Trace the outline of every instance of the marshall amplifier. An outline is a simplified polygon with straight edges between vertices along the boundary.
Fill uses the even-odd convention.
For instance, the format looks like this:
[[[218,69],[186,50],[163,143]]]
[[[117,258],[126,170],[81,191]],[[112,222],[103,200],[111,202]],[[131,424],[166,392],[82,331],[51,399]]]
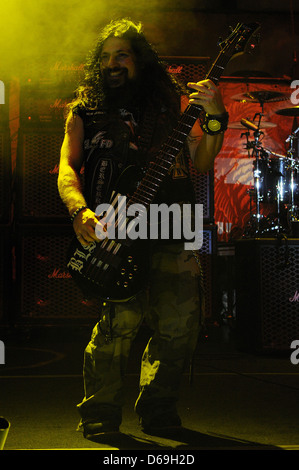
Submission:
[[[28,129],[39,127],[45,128],[50,127],[63,128],[67,105],[70,103],[74,96],[67,88],[60,89],[56,87],[44,86],[41,88],[32,88],[27,86],[20,89],[20,127]]]
[[[22,320],[55,322],[64,319],[80,319],[97,318],[98,310],[96,303],[86,300],[81,291],[70,276],[66,266],[66,253],[74,233],[71,226],[58,225],[48,226],[30,224],[26,226],[18,226],[16,230],[16,258],[18,310]]]
[[[205,78],[207,72],[207,68],[210,61],[210,57],[184,56],[161,56],[160,58],[166,65],[168,72],[174,76],[178,81],[184,85],[187,85],[188,82],[196,82],[201,80]]]
[[[50,223],[66,222],[68,218],[68,213],[60,198],[57,187],[57,182],[59,166],[60,150],[63,139],[63,128],[59,131],[54,129],[36,130],[20,130],[18,142],[16,196],[16,219],[21,222],[32,222],[36,221]]]
[[[241,240],[236,243],[236,324],[237,338],[240,348],[254,351],[289,350],[293,340],[299,340],[299,239],[278,239],[263,239]]]
[[[20,125],[22,128],[47,127],[63,127],[66,107],[69,102],[74,98],[74,92],[84,74],[84,65],[80,57],[78,57],[71,61],[63,56],[52,56],[48,58],[33,59],[24,63],[23,77],[20,83]]]

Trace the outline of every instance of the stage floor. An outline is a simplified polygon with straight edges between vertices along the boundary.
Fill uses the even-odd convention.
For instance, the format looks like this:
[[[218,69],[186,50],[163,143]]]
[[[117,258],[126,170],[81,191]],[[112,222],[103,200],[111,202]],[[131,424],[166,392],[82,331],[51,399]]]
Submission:
[[[126,378],[126,404],[123,411],[123,421],[118,435],[104,436],[98,443],[87,440],[76,429],[79,419],[75,405],[81,401],[83,392],[82,371],[83,351],[89,339],[92,326],[74,326],[70,328],[63,325],[57,327],[36,327],[9,333],[5,339],[5,364],[0,366],[0,414],[12,424],[3,450],[87,450],[164,452],[175,451],[191,453],[200,450],[299,450],[299,383],[298,379],[299,365],[292,364],[290,360],[291,352],[253,353],[236,349],[232,332],[223,326],[211,331],[207,339],[201,339],[195,356],[192,384],[188,370],[184,375],[178,408],[184,427],[180,432],[160,436],[148,435],[141,431],[133,407],[138,394],[139,367],[141,354],[146,343],[148,331],[143,328],[137,337],[132,349],[131,359]]]

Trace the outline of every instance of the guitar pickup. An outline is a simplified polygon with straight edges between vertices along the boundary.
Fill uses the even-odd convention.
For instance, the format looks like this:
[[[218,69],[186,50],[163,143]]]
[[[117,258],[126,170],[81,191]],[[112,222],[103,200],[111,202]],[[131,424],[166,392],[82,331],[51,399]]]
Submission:
[[[111,266],[117,269],[122,261],[121,257],[116,254],[109,252],[104,249],[100,249],[99,251],[98,249],[98,257],[94,256],[91,261],[92,265],[97,265],[95,266],[99,267],[106,264]]]

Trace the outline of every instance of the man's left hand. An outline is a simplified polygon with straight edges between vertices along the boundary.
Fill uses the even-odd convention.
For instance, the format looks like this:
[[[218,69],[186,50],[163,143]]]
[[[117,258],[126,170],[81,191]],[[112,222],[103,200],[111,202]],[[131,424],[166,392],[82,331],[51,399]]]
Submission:
[[[191,88],[197,91],[191,93],[189,97],[189,103],[202,106],[207,113],[213,115],[217,115],[226,112],[225,106],[224,106],[221,94],[218,87],[210,80],[204,80],[196,83],[190,82],[186,85]]]

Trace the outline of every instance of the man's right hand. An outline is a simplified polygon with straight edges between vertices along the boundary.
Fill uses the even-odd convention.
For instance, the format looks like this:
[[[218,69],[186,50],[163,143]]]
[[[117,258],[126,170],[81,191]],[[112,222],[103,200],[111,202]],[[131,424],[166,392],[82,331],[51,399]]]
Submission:
[[[96,224],[98,223],[98,219],[94,212],[87,208],[79,212],[76,216],[73,222],[73,227],[77,238],[82,245],[85,246],[95,241],[99,242],[99,238],[96,236],[95,231]]]

